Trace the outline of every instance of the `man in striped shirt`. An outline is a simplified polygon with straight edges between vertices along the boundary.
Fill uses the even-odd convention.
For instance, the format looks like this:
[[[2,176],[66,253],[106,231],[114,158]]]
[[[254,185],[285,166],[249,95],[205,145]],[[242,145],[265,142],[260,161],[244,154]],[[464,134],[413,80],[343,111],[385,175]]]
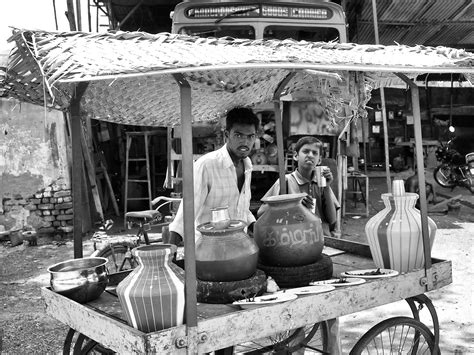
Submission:
[[[230,218],[234,220],[242,220],[252,229],[255,218],[250,211],[252,162],[249,157],[255,142],[259,125],[259,119],[250,108],[237,107],[229,111],[226,118],[226,127],[225,132],[226,144],[218,150],[208,153],[198,159],[194,164],[194,194],[195,226],[211,221],[211,209],[227,206]],[[169,227],[172,242],[178,244],[183,240],[183,204],[180,205],[175,218]]]

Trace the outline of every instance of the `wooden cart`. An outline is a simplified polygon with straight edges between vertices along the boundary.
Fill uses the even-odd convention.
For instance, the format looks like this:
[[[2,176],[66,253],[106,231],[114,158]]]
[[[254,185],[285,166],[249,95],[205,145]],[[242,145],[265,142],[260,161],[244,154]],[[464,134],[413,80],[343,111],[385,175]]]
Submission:
[[[322,294],[300,296],[295,300],[250,310],[242,310],[237,306],[229,304],[198,304],[197,343],[197,353],[205,353],[264,337],[270,337],[274,334],[304,326],[420,295],[427,291],[424,269],[388,278],[369,280],[363,284],[339,288]],[[87,304],[79,304],[44,287],[42,292],[48,314],[86,337],[81,344],[74,349],[78,342],[72,343],[66,338],[65,353],[73,349],[77,353],[96,342],[118,353],[126,354],[137,353],[177,354],[186,352],[188,344],[185,325],[147,334],[131,327],[127,324],[116,295],[106,292],[98,299]],[[357,269],[366,269],[375,267],[371,258],[341,251],[332,257],[335,273]],[[429,291],[440,288],[452,283],[451,261],[433,260],[432,270],[435,281]],[[346,242],[336,241],[338,246],[343,247]],[[347,243],[348,249],[353,249],[354,243]],[[364,247],[359,245],[357,249],[362,252]],[[433,329],[434,334],[439,330]]]
[[[192,122],[218,120],[233,106],[275,102],[276,130],[279,153],[280,179],[284,180],[283,143],[280,106],[282,96],[300,92],[324,97],[335,124],[348,127],[353,118],[364,113],[370,89],[386,83],[404,83],[410,88],[412,97],[425,260],[425,269],[330,292],[325,294],[300,297],[290,302],[244,311],[229,305],[197,305],[196,288],[186,287],[186,325],[149,334],[145,334],[125,324],[116,300],[106,293],[97,300],[86,305],[77,304],[45,288],[43,294],[49,314],[94,341],[120,352],[195,353],[224,348],[257,337],[265,337],[275,333],[419,295],[451,283],[451,262],[431,260],[429,246],[418,85],[411,79],[422,73],[462,73],[472,81],[474,56],[461,50],[418,47],[312,43],[289,41],[260,41],[224,39],[206,39],[167,34],[121,33],[96,34],[80,33],[57,33],[17,30],[13,38],[16,42],[8,70],[8,94],[23,100],[64,110],[70,114],[73,155],[74,239],[75,257],[82,257],[81,216],[81,174],[77,172],[82,168],[81,142],[82,118],[88,117],[112,122],[153,126],[173,126],[181,123],[183,179],[184,235],[194,235]],[[337,272],[356,268],[373,267],[368,248],[353,248],[352,244],[333,240],[333,246],[346,252],[333,257]],[[188,286],[196,283],[194,238],[185,238],[186,282]]]

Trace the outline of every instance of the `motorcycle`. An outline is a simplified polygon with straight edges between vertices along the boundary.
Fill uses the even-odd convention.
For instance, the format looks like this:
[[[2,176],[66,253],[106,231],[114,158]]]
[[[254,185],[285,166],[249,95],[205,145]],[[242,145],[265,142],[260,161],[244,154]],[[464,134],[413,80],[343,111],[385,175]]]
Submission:
[[[468,153],[464,157],[456,150],[452,148],[453,138],[444,145],[442,144],[437,149],[435,153],[436,157],[440,164],[434,171],[434,179],[441,187],[453,188],[456,186],[463,186],[470,190],[471,193],[474,193],[474,152]]]

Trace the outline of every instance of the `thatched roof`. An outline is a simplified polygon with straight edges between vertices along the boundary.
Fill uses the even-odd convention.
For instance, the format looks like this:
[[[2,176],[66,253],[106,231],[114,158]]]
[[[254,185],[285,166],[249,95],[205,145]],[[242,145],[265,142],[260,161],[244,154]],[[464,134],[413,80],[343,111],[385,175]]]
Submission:
[[[393,72],[405,73],[412,77],[421,73],[463,73],[472,83],[474,78],[474,54],[460,50],[443,47],[431,47],[383,46],[296,41],[290,40],[252,40],[225,38],[201,38],[163,33],[155,35],[138,32],[119,32],[103,34],[15,30],[11,40],[16,44],[9,58],[6,77],[3,86],[7,94],[21,100],[34,103],[62,109],[68,109],[77,82],[90,82],[81,102],[82,111],[90,117],[122,123],[161,126],[179,123],[179,89],[172,74],[182,73],[191,84],[193,104],[193,116],[196,121],[214,120],[234,105],[249,105],[271,101],[276,88],[289,72],[298,72],[287,86],[287,93],[304,92],[321,97],[336,110],[343,104],[348,104],[354,108],[362,103],[363,98],[353,99],[360,81],[350,72],[366,71],[366,83],[376,86],[379,81],[394,79]]]

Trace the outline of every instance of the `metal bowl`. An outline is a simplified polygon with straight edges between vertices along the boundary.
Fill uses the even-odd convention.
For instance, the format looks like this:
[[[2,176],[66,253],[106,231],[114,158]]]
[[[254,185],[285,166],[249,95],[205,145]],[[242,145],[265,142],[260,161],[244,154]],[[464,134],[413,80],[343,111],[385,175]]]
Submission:
[[[80,303],[87,303],[97,298],[102,294],[106,287],[108,282],[108,277],[106,267],[107,259],[102,257],[87,257],[85,258],[73,259],[54,264],[47,269],[50,274],[50,284],[53,291]]]

